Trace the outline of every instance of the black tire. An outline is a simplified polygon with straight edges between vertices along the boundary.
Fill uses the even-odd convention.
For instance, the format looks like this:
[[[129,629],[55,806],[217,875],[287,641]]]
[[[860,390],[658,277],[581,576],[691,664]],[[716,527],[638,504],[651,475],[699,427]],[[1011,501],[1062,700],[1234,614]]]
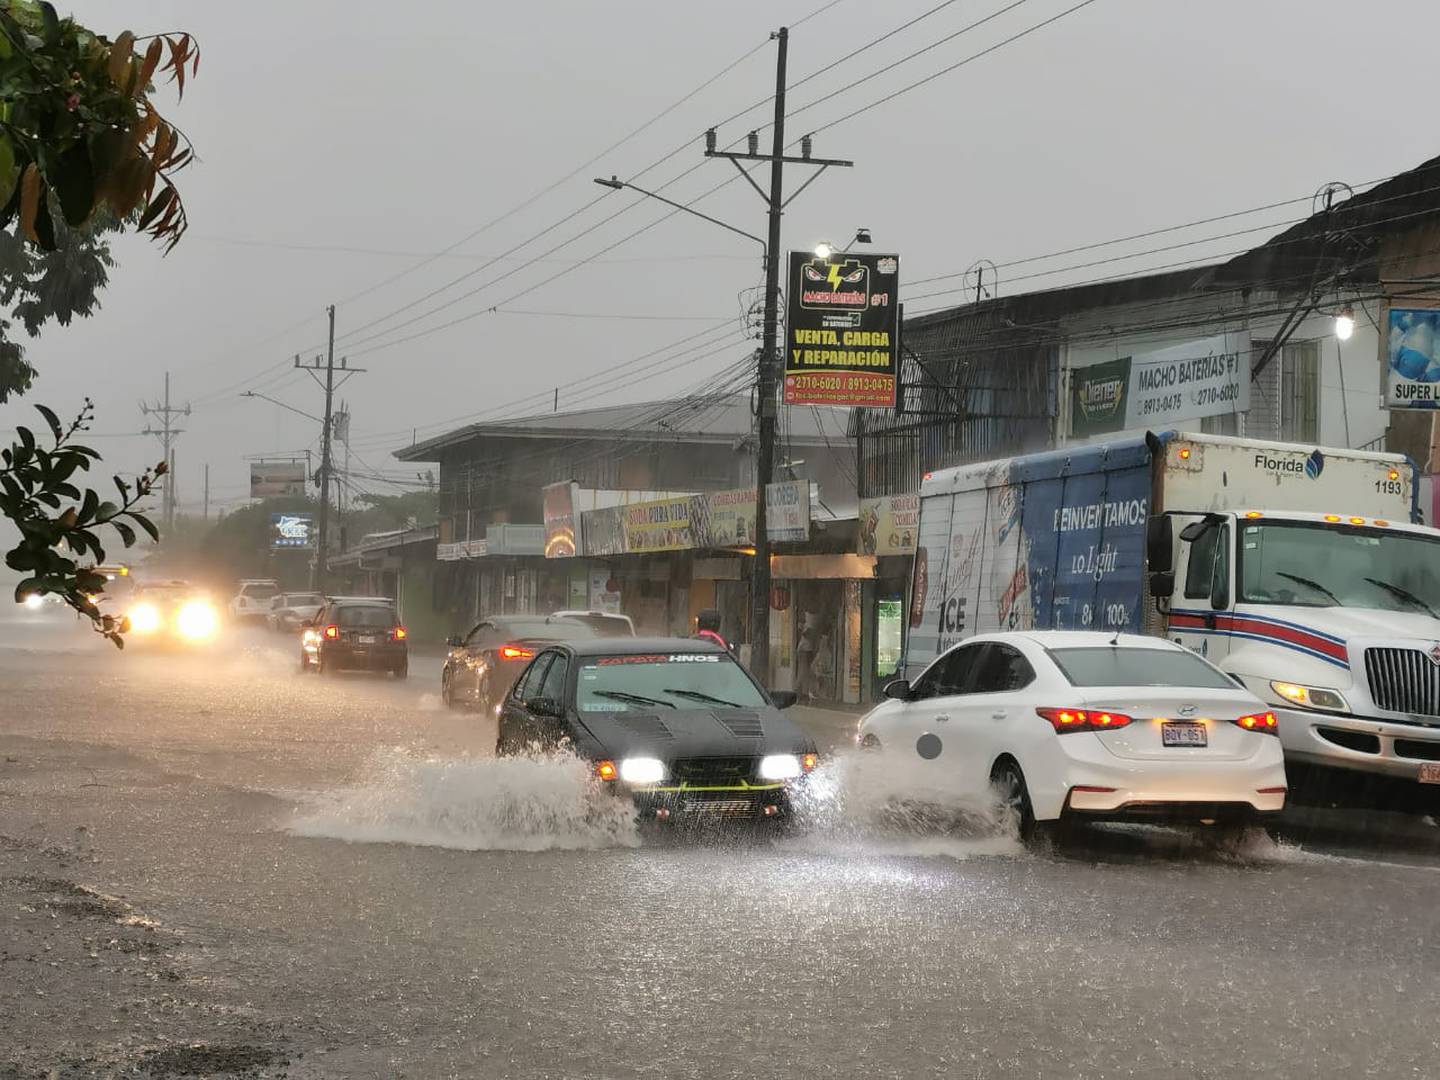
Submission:
[[[1017,763],[1009,758],[997,763],[992,771],[991,780],[999,793],[1003,806],[1014,816],[1018,837],[1022,843],[1028,847],[1035,846],[1051,838],[1055,831],[1053,823],[1039,823],[1035,818],[1023,773]]]
[[[408,660],[392,670],[393,677],[397,680],[404,680],[408,678]]]
[[[316,673],[322,677],[333,676],[335,670],[333,666],[326,663],[324,653],[320,652],[317,656],[315,667]]]
[[[307,656],[302,652],[300,656],[300,672],[302,675],[307,674],[312,670]]]
[[[457,709],[458,705],[454,698],[450,673],[448,669],[442,672],[441,699],[445,708],[451,710]]]
[[[518,750],[515,740],[510,735],[502,718],[498,724],[496,751],[497,757],[513,756]]]

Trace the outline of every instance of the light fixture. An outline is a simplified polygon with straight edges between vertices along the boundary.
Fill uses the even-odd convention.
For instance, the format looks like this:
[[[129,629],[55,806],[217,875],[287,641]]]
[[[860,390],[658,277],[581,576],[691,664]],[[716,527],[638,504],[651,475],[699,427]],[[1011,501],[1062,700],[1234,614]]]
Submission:
[[[870,231],[866,228],[861,227],[857,231],[853,243],[869,244],[873,242]]]
[[[1352,337],[1355,327],[1353,308],[1347,305],[1334,318],[1334,332],[1337,339],[1341,341],[1347,341]]]
[[[817,244],[814,249],[814,253],[817,258],[823,261],[829,261],[834,253],[833,245],[827,242],[822,242]]]

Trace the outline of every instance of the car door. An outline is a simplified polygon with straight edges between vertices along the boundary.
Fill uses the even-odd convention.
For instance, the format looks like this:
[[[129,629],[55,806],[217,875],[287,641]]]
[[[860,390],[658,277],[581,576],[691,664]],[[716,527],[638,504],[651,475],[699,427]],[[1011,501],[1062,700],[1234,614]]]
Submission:
[[[545,673],[537,694],[530,701],[536,703],[544,701],[544,711],[531,710],[539,740],[545,745],[558,745],[564,740],[569,738],[567,685],[570,669],[569,656],[561,650],[553,650],[551,663]]]
[[[542,720],[531,712],[530,704],[539,697],[546,674],[555,656],[551,651],[545,651],[536,656],[517,680],[513,688],[506,698],[502,712],[500,728],[500,741],[502,748],[509,746],[512,750],[542,740]]]
[[[965,784],[988,784],[993,764],[1002,753],[1015,753],[1015,728],[1033,716],[1034,704],[1026,690],[1035,682],[1036,674],[1030,662],[1018,648],[1008,642],[993,641],[984,643],[969,673],[969,680],[950,710],[952,734],[963,742]]]
[[[921,760],[939,762],[952,738],[952,722],[963,703],[961,699],[968,685],[970,671],[977,661],[983,647],[983,643],[969,643],[960,645],[939,657],[913,685],[911,698],[902,705],[894,726],[899,751],[905,755],[916,754]]]

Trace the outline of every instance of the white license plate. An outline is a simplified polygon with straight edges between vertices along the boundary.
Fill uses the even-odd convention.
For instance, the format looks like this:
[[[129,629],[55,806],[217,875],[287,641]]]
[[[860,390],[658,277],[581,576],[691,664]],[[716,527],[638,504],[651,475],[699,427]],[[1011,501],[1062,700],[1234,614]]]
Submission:
[[[378,641],[375,635],[359,635],[357,639],[359,644],[374,644]]]
[[[1162,745],[1184,747],[1204,747],[1208,745],[1207,730],[1203,724],[1195,723],[1163,723],[1162,728]]]
[[[1440,784],[1440,763],[1425,763],[1420,766],[1418,778],[1420,783],[1431,784]]]

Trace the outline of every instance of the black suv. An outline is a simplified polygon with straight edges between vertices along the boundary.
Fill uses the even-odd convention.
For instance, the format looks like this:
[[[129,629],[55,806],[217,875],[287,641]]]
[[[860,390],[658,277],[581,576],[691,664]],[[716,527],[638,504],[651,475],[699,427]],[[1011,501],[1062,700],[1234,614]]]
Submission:
[[[408,645],[406,629],[401,623],[393,602],[382,599],[343,599],[329,598],[302,635],[300,659],[302,672],[312,670],[324,674],[343,669],[352,669],[389,672],[401,680],[408,675]]]

